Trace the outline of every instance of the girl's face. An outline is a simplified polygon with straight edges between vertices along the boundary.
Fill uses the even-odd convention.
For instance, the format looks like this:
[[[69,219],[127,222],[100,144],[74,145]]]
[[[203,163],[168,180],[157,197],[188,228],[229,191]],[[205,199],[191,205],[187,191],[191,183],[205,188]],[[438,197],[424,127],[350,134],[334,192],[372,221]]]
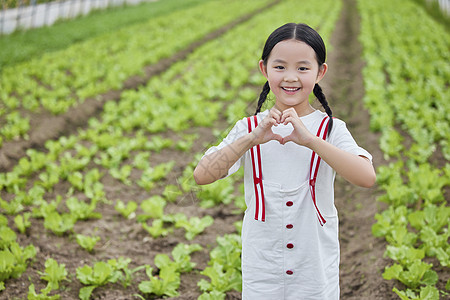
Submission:
[[[274,94],[276,98],[275,107],[281,111],[292,107],[296,110],[298,115],[302,116],[310,113],[314,110],[309,103],[309,96],[312,92],[314,87],[323,77],[328,69],[325,63],[319,68],[315,53],[312,47],[303,42],[293,39],[280,42],[274,46],[267,61],[267,65],[265,65],[262,59],[259,63],[261,71],[268,81],[271,90]]]

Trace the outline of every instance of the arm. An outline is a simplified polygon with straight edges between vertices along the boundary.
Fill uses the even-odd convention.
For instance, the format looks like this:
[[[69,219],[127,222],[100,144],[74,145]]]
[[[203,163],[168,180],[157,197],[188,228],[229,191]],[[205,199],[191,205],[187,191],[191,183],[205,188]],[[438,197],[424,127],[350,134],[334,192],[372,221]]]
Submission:
[[[290,108],[282,112],[281,123],[285,124],[290,123],[294,126],[294,130],[289,136],[285,137],[283,143],[291,141],[309,148],[315,152],[331,167],[340,175],[353,184],[363,187],[370,187],[374,185],[376,179],[376,175],[373,166],[367,158],[347,152],[310,133],[298,117],[294,109]]]
[[[265,143],[271,140],[278,140],[281,144],[282,140],[282,137],[272,132],[271,128],[279,123],[281,116],[281,112],[273,108],[269,113],[258,125],[251,133],[248,133],[221,149],[202,158],[195,169],[193,173],[194,178],[197,184],[202,185],[211,183],[226,176],[228,171],[239,158],[247,151],[251,148],[256,145]]]
[[[313,150],[315,152],[329,165],[340,175],[350,182],[356,185],[369,188],[375,184],[376,176],[373,166],[367,158],[350,153],[338,148],[317,136],[313,136],[310,142],[306,146]]]
[[[236,141],[221,149],[202,158],[195,169],[193,173],[194,178],[197,184],[202,185],[213,183],[213,182],[224,177],[228,174],[228,171],[241,156],[249,149],[254,146],[253,142],[254,138],[253,134],[249,133],[236,140]]]

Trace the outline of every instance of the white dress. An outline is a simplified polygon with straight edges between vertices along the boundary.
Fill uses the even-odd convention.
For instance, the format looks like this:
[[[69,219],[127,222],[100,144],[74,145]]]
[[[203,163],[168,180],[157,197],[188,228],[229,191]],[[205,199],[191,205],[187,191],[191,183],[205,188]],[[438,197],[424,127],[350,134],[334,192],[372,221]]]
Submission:
[[[318,209],[327,222],[322,226],[318,219],[309,188],[309,176],[312,151],[306,147],[300,146],[292,142],[282,145],[276,140],[260,145],[261,151],[265,209],[265,221],[255,220],[255,195],[253,177],[252,161],[248,150],[230,169],[228,175],[237,171],[242,164],[244,171],[245,198],[247,209],[244,216],[242,232],[242,270],[243,284],[242,299],[251,300],[279,300],[283,299],[328,300],[339,300],[339,260],[338,217],[334,202],[334,187],[335,171],[322,160],[318,172],[316,186],[316,199]],[[372,159],[368,152],[357,145],[343,121],[333,118],[333,128],[327,141],[345,151]],[[211,147],[205,154],[209,154],[231,143],[248,132],[247,118],[238,121],[225,139],[216,147]],[[319,126],[326,114],[316,111],[300,119],[311,133],[316,134]],[[274,133],[286,136],[293,130],[293,126],[289,124],[271,127]],[[268,114],[267,110],[257,115],[258,123]]]

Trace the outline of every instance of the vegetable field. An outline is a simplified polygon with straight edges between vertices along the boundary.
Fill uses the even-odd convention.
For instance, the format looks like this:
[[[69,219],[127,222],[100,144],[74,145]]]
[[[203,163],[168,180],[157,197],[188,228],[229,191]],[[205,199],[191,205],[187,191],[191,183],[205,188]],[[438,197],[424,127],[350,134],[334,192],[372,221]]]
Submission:
[[[142,9],[156,9],[145,19],[136,9],[122,8],[134,13],[133,22],[108,31],[97,28],[95,34],[87,30],[66,44],[49,41],[48,50],[36,48],[32,59],[21,58],[14,62],[1,57],[0,92],[0,299],[241,299],[240,226],[245,207],[241,173],[207,186],[196,186],[192,176],[193,168],[206,149],[220,141],[236,121],[254,112],[258,95],[265,81],[257,66],[265,40],[274,29],[287,22],[304,22],[317,29],[327,43],[329,71],[322,86],[335,116],[344,120],[359,144],[373,154],[378,186],[368,190],[355,187],[337,177],[335,198],[340,220],[341,262],[341,299],[444,299],[450,296],[449,198],[450,172],[450,109],[449,105],[450,61],[448,28],[432,18],[416,1],[306,0],[196,1],[167,0],[142,4]],[[46,30],[50,33],[69,27],[67,21]],[[8,37],[0,37],[0,42],[20,40],[21,32]],[[120,12],[112,10],[100,16],[106,19],[109,13],[120,21]],[[77,19],[78,25],[89,20]]]

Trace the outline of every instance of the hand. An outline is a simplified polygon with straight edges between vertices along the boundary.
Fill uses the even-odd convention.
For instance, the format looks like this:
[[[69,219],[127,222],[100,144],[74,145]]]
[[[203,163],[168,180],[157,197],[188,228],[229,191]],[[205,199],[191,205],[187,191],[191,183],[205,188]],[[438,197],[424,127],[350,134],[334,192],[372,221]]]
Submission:
[[[290,122],[294,128],[291,134],[283,138],[281,144],[284,144],[290,141],[297,143],[299,145],[306,146],[316,137],[310,133],[298,116],[294,108],[290,108],[285,110],[284,110],[281,116],[280,123],[286,125]]]
[[[283,139],[279,134],[274,134],[272,130],[272,126],[276,126],[281,123],[282,113],[278,110],[276,108],[272,108],[269,113],[258,125],[252,132],[255,138],[254,143],[255,145],[262,144],[272,140],[276,140],[282,144],[283,144]]]

